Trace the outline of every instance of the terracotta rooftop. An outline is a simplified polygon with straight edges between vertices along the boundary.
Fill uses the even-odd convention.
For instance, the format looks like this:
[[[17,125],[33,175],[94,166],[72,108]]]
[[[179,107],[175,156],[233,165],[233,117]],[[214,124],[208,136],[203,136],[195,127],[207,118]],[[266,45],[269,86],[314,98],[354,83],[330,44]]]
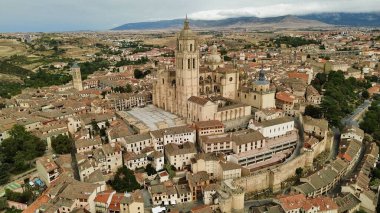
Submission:
[[[295,96],[292,94],[288,92],[280,92],[276,93],[276,99],[284,102],[293,103],[294,99],[295,101]]]

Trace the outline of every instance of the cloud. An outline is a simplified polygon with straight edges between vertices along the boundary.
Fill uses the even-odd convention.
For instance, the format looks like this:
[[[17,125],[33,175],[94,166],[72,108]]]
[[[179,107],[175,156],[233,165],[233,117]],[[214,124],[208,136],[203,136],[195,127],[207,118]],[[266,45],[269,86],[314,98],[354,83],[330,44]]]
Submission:
[[[320,0],[316,1],[295,1],[288,3],[280,3],[265,5],[254,7],[246,7],[234,9],[207,10],[196,12],[189,14],[190,19],[209,20],[216,20],[235,17],[249,16],[264,17],[272,17],[288,15],[302,15],[314,13],[333,12],[375,12],[380,11],[380,7],[378,7],[378,0],[364,0],[360,1],[356,0],[337,0],[331,1]]]

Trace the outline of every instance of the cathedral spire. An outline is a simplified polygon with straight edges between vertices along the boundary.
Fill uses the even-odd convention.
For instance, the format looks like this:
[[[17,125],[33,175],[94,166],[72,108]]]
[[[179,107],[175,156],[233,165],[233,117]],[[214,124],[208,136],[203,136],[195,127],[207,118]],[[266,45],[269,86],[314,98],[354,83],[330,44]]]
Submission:
[[[185,30],[190,29],[189,25],[189,21],[186,13],[186,17],[184,23],[184,28]]]
[[[263,62],[262,60],[261,69],[259,73],[259,81],[265,81],[266,80],[265,76],[265,72],[263,68]]]

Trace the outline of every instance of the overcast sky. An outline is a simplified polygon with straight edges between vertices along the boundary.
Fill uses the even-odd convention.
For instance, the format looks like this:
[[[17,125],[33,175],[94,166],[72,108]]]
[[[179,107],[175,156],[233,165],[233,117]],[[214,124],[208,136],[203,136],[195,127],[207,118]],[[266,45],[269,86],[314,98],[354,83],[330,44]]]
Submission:
[[[64,31],[87,30],[106,30],[126,23],[178,18],[182,18],[187,14],[194,19],[219,19],[231,17],[246,16],[271,17],[285,15],[298,15],[311,13],[328,12],[376,12],[380,11],[380,0],[147,0],[0,0],[0,32],[20,32],[43,31]]]

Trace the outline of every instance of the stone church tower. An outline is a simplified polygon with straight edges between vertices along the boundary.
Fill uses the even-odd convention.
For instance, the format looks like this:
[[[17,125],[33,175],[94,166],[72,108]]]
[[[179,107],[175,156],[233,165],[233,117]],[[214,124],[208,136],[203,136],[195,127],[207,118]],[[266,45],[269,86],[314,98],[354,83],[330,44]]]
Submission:
[[[194,32],[190,29],[189,24],[187,16],[184,23],[184,27],[181,31],[177,39],[177,45],[175,53],[176,69],[176,77],[175,81],[176,89],[177,114],[178,114],[184,117],[188,117],[187,113],[188,109],[187,103],[188,99],[192,96],[198,96],[199,80],[199,50],[198,45],[197,38]]]
[[[80,68],[77,64],[78,63],[74,63],[72,67],[71,68],[71,72],[73,80],[73,85],[74,89],[79,90],[77,91],[81,91],[83,90],[83,86],[81,77],[81,73]]]

